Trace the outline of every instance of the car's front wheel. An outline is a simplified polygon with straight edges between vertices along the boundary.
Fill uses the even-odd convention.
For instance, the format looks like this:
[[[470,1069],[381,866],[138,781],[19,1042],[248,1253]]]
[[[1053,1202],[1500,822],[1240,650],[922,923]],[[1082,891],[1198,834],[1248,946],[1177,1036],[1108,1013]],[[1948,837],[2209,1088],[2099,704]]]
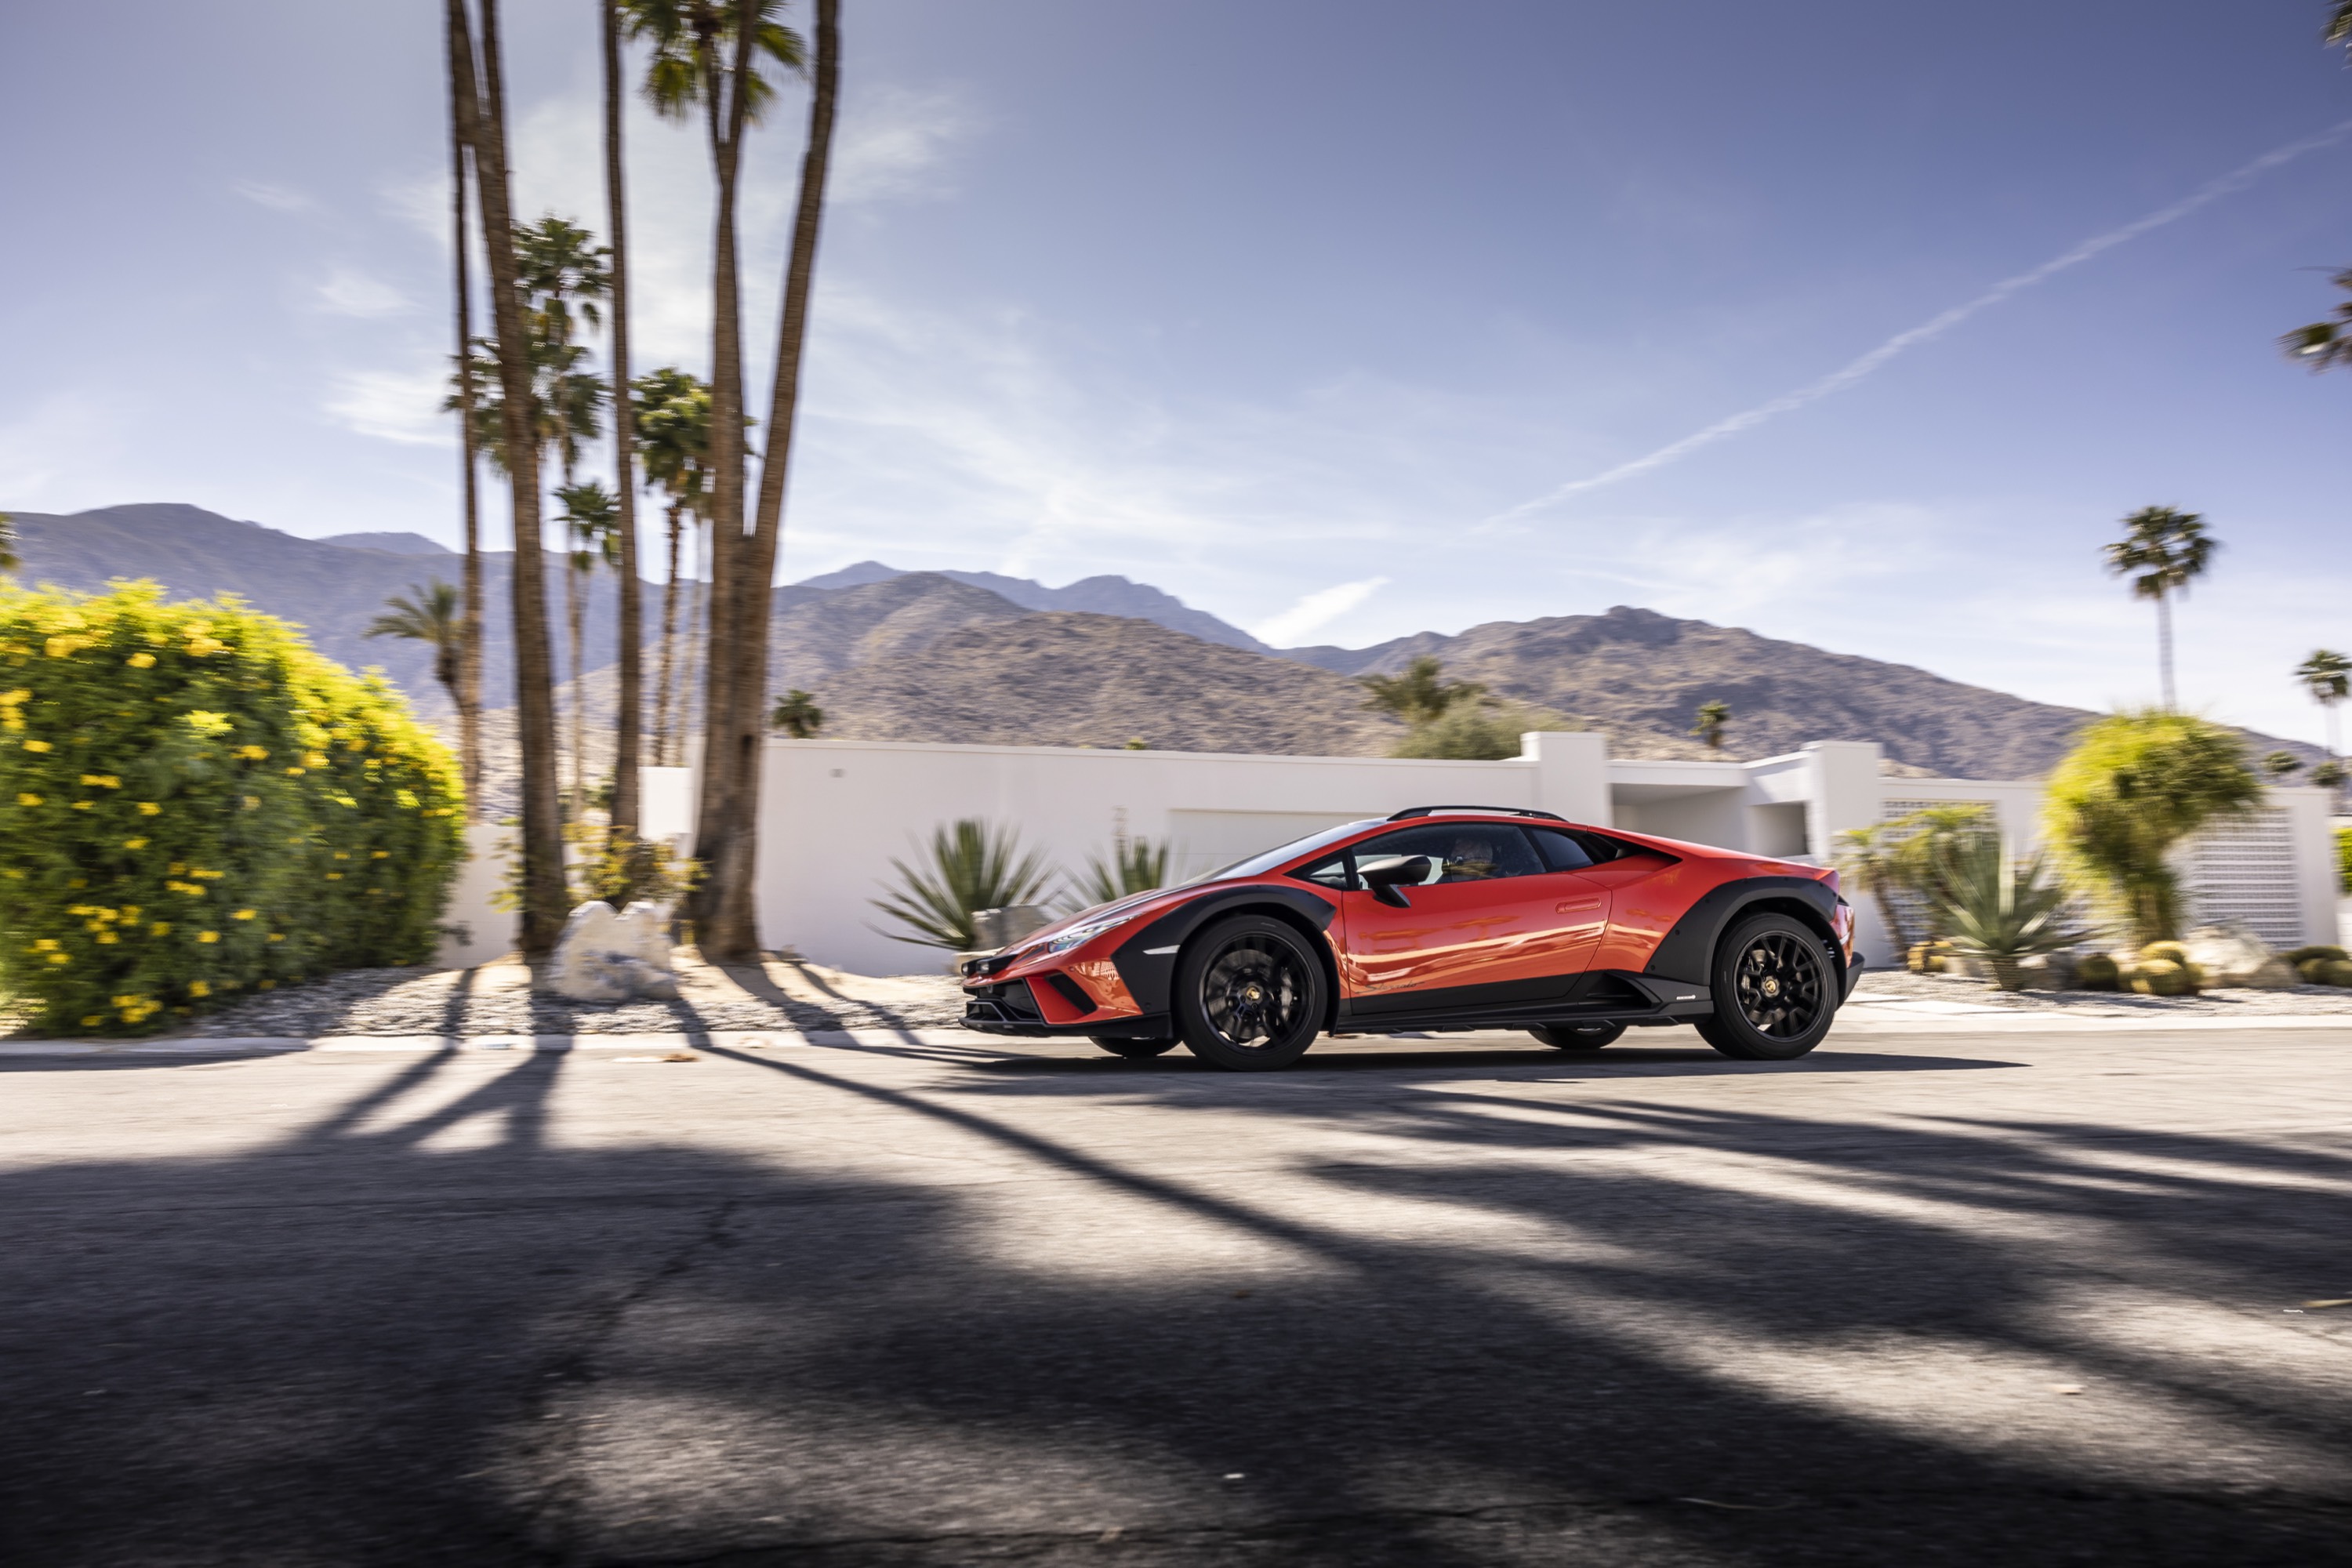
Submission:
[[[1176,968],[1172,1010],[1181,1038],[1194,1055],[1213,1066],[1229,1070],[1272,1070],[1290,1066],[1305,1054],[1321,1029],[1327,1001],[1325,974],[1307,939],[1288,924],[1265,916],[1241,915],[1213,924],[1186,945]]]
[[[1175,1038],[1150,1038],[1097,1036],[1089,1037],[1092,1043],[1104,1051],[1129,1059],[1148,1059],[1159,1057],[1173,1049],[1180,1042]]]
[[[1597,1051],[1614,1042],[1624,1033],[1626,1026],[1622,1023],[1563,1023],[1531,1026],[1528,1032],[1542,1043],[1572,1055]]]
[[[1711,978],[1716,1012],[1696,1025],[1700,1035],[1721,1054],[1739,1059],[1786,1060],[1803,1056],[1816,1046],[1830,1028],[1840,994],[1830,948],[1822,936],[1790,916],[1766,912],[1738,922],[1718,946]]]

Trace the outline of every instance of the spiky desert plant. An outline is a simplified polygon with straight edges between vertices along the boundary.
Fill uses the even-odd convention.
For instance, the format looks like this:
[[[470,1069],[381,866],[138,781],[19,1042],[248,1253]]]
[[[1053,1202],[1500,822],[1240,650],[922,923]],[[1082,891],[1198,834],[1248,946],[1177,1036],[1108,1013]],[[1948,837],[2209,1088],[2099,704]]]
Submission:
[[[1171,844],[1138,837],[1113,842],[1109,857],[1089,856],[1086,875],[1071,879],[1076,908],[1091,908],[1166,885]]]
[[[1022,850],[1014,828],[992,826],[978,819],[963,819],[933,829],[921,870],[894,858],[891,863],[899,881],[887,898],[870,900],[874,907],[912,934],[885,931],[893,940],[963,952],[982,946],[973,917],[977,911],[1033,902],[1052,875],[1042,852]]]
[[[1955,839],[1945,852],[1942,868],[1943,890],[1937,905],[1953,946],[1987,962],[2000,990],[2022,990],[2021,960],[2074,946],[2089,935],[2073,918],[2071,894],[2041,854],[2012,859],[1996,836],[1978,833]]]

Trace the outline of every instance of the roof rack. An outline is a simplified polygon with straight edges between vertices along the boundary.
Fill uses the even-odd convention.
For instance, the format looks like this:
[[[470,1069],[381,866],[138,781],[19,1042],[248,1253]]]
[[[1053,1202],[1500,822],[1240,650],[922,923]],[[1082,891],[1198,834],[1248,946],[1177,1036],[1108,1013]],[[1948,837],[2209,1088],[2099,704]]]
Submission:
[[[1392,822],[1429,816],[1439,813],[1451,812],[1483,813],[1533,817],[1562,822],[1568,820],[1555,813],[1535,809],[1472,805],[1438,805],[1407,807],[1384,819]]]

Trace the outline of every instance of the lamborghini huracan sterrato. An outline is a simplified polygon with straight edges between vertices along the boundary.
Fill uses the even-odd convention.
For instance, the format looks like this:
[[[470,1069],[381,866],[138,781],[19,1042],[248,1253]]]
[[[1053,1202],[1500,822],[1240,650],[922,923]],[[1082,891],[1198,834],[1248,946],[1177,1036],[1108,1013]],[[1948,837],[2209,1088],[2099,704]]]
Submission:
[[[1471,806],[1423,806],[1327,830],[1243,860],[1180,887],[1154,889],[1083,911],[962,967],[967,1028],[1016,1037],[1083,1036],[1120,1057],[1154,1058],[1181,1044],[1212,1066],[1238,1070],[1281,1068],[1297,1061],[1319,1035],[1522,1029],[1559,1050],[1586,1053],[1610,1045],[1629,1026],[1691,1024],[1716,1050],[1734,1058],[1778,1061],[1805,1055],[1824,1037],[1862,963],[1835,870],[1626,832],[1580,826],[1547,812]]]

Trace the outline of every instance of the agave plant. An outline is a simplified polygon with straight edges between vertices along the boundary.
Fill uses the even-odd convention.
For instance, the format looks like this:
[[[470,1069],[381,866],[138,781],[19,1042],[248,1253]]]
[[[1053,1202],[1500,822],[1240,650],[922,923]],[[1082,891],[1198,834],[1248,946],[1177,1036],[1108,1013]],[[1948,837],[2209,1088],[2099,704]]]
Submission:
[[[1115,841],[1109,859],[1089,855],[1087,873],[1082,878],[1071,878],[1070,895],[1074,909],[1091,908],[1166,885],[1170,845],[1138,837]]]
[[[1970,834],[1955,838],[1942,858],[1938,906],[1945,929],[1955,948],[1985,960],[2002,991],[2022,990],[2021,960],[2074,946],[2090,934],[2074,921],[2070,892],[2039,853],[2019,861],[2009,857],[1995,836]]]
[[[876,908],[911,933],[882,932],[895,940],[962,952],[982,946],[973,920],[976,911],[1033,902],[1052,874],[1041,852],[1021,850],[1014,829],[994,828],[977,819],[964,819],[934,829],[928,849],[926,868],[919,869],[893,858],[899,883],[888,898],[870,900]]]

